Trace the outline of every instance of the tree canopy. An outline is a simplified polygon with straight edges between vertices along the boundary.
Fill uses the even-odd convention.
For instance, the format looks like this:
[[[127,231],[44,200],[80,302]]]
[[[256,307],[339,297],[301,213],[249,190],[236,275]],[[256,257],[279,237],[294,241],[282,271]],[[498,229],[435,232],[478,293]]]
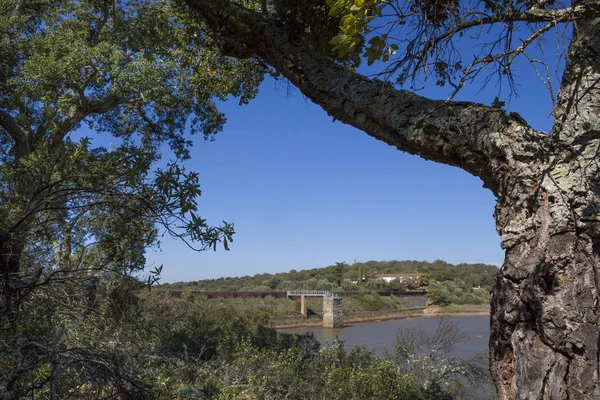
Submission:
[[[215,240],[231,234],[231,225],[215,230],[197,215],[196,197],[200,194],[197,173],[186,171],[180,162],[189,157],[189,134],[201,133],[208,139],[222,128],[225,118],[217,109],[217,102],[236,95],[245,104],[254,94],[262,76],[256,63],[249,61],[239,62],[220,55],[206,35],[191,33],[195,25],[165,1],[137,1],[116,4],[111,1],[64,1],[40,3],[9,1],[2,4],[1,34],[0,107],[2,174],[0,243],[3,249],[3,273],[20,271],[20,265],[11,265],[7,252],[26,257],[31,251],[19,251],[19,246],[50,245],[49,252],[70,257],[85,248],[99,248],[129,222],[133,224],[126,229],[132,244],[139,239],[139,250],[155,241],[155,224],[160,223],[170,232],[200,243],[213,245]],[[145,225],[146,232],[137,239],[134,224]],[[164,145],[168,145],[168,160],[159,162]],[[89,138],[87,132],[109,135]]]
[[[243,104],[253,97],[262,78],[262,68],[254,61],[238,61],[222,55],[186,14],[166,1],[136,1],[88,0],[31,1],[9,0],[0,2],[0,256],[2,393],[4,398],[21,398],[34,390],[40,380],[54,381],[59,370],[76,358],[87,366],[81,370],[93,375],[105,366],[118,375],[121,366],[98,360],[92,341],[73,340],[93,328],[75,323],[87,314],[89,323],[102,325],[93,299],[100,281],[117,282],[121,277],[140,272],[146,265],[144,255],[146,248],[157,245],[162,234],[174,235],[199,250],[216,247],[221,241],[226,248],[234,233],[232,223],[212,227],[201,216],[196,202],[200,192],[198,174],[181,164],[189,157],[190,135],[199,134],[209,139],[222,128],[226,118],[218,109],[218,103],[234,97]]]

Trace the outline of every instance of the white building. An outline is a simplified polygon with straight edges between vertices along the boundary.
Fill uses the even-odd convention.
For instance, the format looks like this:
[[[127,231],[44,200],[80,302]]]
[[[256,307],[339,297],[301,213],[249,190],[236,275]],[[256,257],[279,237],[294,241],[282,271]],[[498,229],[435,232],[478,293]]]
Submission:
[[[387,282],[390,282],[396,279],[397,279],[401,282],[406,283],[413,281],[417,281],[420,277],[423,274],[417,273],[406,273],[402,274],[376,274],[375,277],[379,279],[382,279]]]

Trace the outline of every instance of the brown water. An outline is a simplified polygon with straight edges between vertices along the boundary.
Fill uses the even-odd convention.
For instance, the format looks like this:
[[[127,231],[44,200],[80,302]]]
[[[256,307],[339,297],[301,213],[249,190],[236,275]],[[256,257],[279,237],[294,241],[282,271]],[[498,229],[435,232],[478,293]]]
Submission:
[[[427,333],[434,333],[439,325],[442,317],[449,322],[457,324],[461,333],[465,335],[464,340],[456,344],[451,354],[452,357],[458,357],[481,366],[487,369],[488,363],[489,315],[477,315],[475,316],[440,316],[419,317],[354,324],[347,324],[343,329],[327,329],[320,327],[306,327],[283,330],[287,333],[301,333],[312,332],[322,344],[331,343],[337,338],[345,342],[347,348],[350,349],[356,345],[363,344],[382,355],[387,349],[391,351],[391,347],[395,342],[399,329],[408,328],[418,328],[423,330]],[[489,383],[472,389],[471,394],[479,399],[493,398],[493,386]]]

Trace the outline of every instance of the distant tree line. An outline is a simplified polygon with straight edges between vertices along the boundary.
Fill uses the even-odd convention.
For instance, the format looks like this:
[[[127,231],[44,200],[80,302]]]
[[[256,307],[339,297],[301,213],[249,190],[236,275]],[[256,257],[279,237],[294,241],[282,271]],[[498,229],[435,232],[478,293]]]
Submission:
[[[377,279],[376,274],[387,274],[420,273],[429,281],[433,283],[447,282],[458,283],[456,287],[468,292],[476,288],[481,288],[484,292],[490,288],[498,271],[496,266],[484,264],[451,264],[441,260],[437,260],[433,262],[421,261],[378,261],[358,262],[351,265],[341,262],[322,268],[307,269],[298,271],[294,269],[290,271],[272,274],[268,273],[256,274],[252,276],[231,277],[167,284],[161,285],[166,289],[173,289],[247,291],[312,290],[379,291],[415,289],[423,285],[423,281],[404,282],[396,281],[387,282],[381,279]]]

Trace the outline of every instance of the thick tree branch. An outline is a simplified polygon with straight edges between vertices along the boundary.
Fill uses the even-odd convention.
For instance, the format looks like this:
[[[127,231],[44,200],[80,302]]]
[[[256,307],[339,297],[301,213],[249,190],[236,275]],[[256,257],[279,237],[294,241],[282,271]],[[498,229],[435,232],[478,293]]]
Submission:
[[[494,15],[488,15],[467,20],[462,21],[452,28],[445,32],[435,39],[439,41],[447,37],[452,36],[461,31],[475,27],[489,25],[499,23],[524,22],[529,23],[552,23],[556,24],[561,23],[570,22],[582,19],[589,19],[600,15],[600,6],[590,4],[558,9],[554,9],[532,8],[526,11],[521,11],[495,12]]]
[[[587,19],[598,16],[600,12],[600,6],[587,4],[589,5],[578,5],[574,7],[570,7],[561,9],[552,9],[532,8],[525,12],[520,12],[516,11],[504,13],[489,18],[493,20],[485,23],[494,22],[493,19],[497,22],[521,22],[536,23],[551,22],[555,23],[568,22],[581,19]],[[484,18],[482,21],[488,19]]]
[[[0,110],[0,127],[2,127],[6,133],[10,136],[14,143],[14,147],[16,156],[20,157],[28,155],[30,151],[29,138],[28,132],[24,129],[19,126],[19,125],[9,113],[3,110]]]
[[[269,64],[300,89],[302,93],[320,106],[336,119],[362,130],[371,136],[396,147],[400,150],[434,161],[459,167],[481,178],[486,186],[497,192],[502,190],[498,175],[502,163],[510,163],[515,153],[523,149],[523,143],[528,142],[530,149],[547,135],[534,132],[524,123],[511,118],[503,111],[475,103],[434,101],[403,90],[397,90],[381,81],[371,80],[336,63],[326,56],[318,54],[308,45],[287,32],[286,27],[260,14],[244,8],[227,0],[204,1],[200,0],[184,0],[214,34],[224,54],[241,58],[256,57]]]
[[[123,102],[120,102],[118,96],[110,96],[110,95],[103,99],[97,99],[91,100],[84,97],[80,98],[79,104],[72,106],[68,113],[60,123],[58,129],[53,134],[51,140],[50,148],[55,148],[61,143],[65,136],[87,117],[91,115],[107,113],[117,107]]]

